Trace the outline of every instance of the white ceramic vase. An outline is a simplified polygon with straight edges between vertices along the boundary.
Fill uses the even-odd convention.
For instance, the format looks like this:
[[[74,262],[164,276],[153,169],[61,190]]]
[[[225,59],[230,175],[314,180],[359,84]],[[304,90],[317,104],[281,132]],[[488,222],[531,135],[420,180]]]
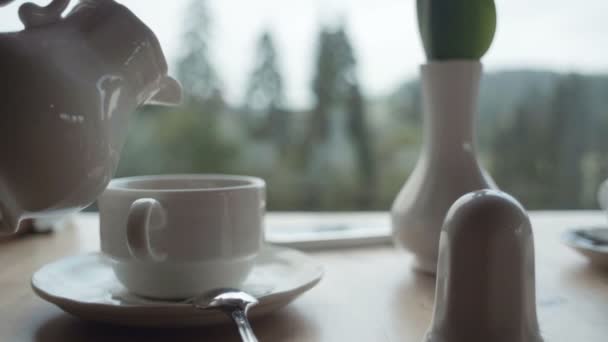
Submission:
[[[494,182],[477,162],[474,131],[480,80],[482,72],[482,64],[477,61],[456,61],[430,62],[421,66],[421,72],[424,118],[424,136],[421,154],[413,172],[393,203],[392,212],[393,237],[396,245],[414,254],[414,267],[418,270],[432,274],[436,273],[440,232],[446,214],[451,205],[464,194],[480,189],[495,188]]]

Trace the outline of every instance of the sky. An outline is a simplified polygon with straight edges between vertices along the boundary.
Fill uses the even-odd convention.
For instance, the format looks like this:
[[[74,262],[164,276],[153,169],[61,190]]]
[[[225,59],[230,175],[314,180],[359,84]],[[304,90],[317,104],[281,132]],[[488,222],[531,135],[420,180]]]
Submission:
[[[269,29],[274,34],[280,57],[280,67],[285,79],[287,98],[294,107],[307,106],[311,101],[310,85],[315,61],[316,39],[321,25],[340,19],[344,20],[358,58],[358,70],[363,89],[370,96],[380,96],[389,93],[406,80],[417,77],[419,65],[425,61],[417,30],[415,11],[415,0],[299,0],[295,1],[275,0],[208,0],[212,16],[213,39],[212,43],[213,61],[223,82],[225,95],[229,101],[236,104],[242,100],[244,88],[252,67],[256,40],[262,30]],[[526,68],[538,68],[563,72],[608,73],[608,0],[496,0],[498,15],[498,26],[493,45],[483,60],[486,71]],[[180,42],[184,10],[190,0],[118,0],[134,12],[156,32],[170,62],[176,62],[183,51]],[[23,1],[17,1],[11,5],[0,9],[0,31],[21,29],[15,10]],[[47,1],[34,1],[44,5]]]

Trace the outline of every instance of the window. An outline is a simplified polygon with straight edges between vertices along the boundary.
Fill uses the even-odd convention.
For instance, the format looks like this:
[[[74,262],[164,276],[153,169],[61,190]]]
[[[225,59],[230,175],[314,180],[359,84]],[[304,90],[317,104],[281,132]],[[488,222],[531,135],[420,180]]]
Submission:
[[[146,108],[135,114],[117,176],[163,173],[190,172],[236,173],[260,176],[268,181],[269,210],[386,210],[416,163],[421,141],[421,108],[417,66],[425,61],[417,31],[414,0],[339,0],[279,1],[204,0],[154,1],[121,0],[156,31],[170,62],[172,74],[181,80],[188,94],[184,107],[168,109]],[[483,60],[486,67],[479,104],[477,131],[480,159],[502,189],[515,195],[530,209],[595,208],[595,191],[608,172],[608,23],[604,18],[608,5],[604,0],[586,0],[584,5],[565,0],[497,0],[499,26],[492,48]],[[0,29],[19,29],[14,9],[0,10]]]

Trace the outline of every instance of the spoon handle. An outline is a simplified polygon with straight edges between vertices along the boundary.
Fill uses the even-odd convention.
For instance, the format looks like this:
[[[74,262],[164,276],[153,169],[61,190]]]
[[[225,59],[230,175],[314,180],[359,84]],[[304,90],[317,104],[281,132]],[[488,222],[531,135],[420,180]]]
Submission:
[[[244,342],[258,342],[258,341],[248,320],[247,315],[245,311],[240,309],[235,309],[230,315],[232,319],[237,326],[242,340]]]

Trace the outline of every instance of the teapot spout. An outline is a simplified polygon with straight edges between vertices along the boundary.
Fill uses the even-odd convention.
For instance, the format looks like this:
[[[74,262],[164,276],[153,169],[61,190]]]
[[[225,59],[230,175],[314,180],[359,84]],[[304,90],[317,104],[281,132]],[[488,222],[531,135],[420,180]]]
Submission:
[[[158,105],[165,105],[172,106],[179,105],[182,100],[182,87],[178,81],[166,75],[160,82],[160,87],[157,93],[148,100],[145,104]]]

